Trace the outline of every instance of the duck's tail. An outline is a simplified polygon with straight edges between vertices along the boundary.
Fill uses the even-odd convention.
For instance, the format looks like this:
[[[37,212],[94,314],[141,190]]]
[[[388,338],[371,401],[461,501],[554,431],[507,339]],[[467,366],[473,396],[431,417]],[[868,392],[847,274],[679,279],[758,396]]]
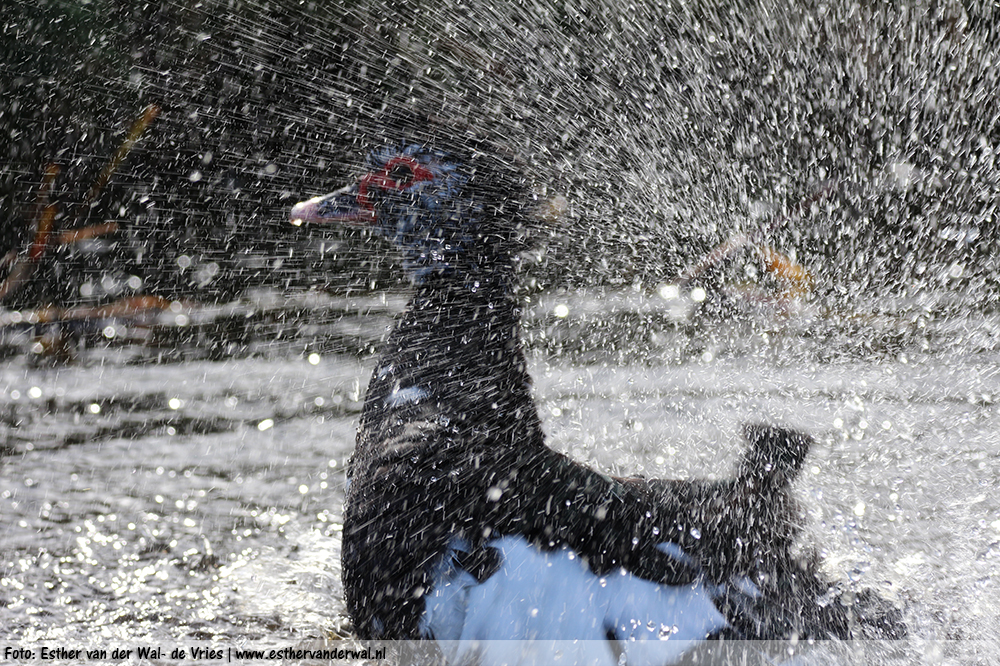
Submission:
[[[758,640],[768,640],[796,635],[800,638],[899,638],[907,634],[901,611],[871,590],[852,591],[827,580],[818,570],[815,554],[807,551],[794,554],[791,548],[798,526],[789,487],[800,471],[814,440],[808,435],[786,428],[754,424],[745,426],[744,433],[749,446],[737,469],[734,494],[747,500],[739,519],[743,531],[738,534],[750,547],[733,561],[751,571],[768,573],[756,596],[732,585],[732,578],[715,601],[740,637]]]
[[[750,445],[737,470],[737,480],[761,491],[776,490],[786,487],[792,482],[799,472],[814,440],[808,435],[791,429],[759,424],[749,424],[744,427],[744,435]]]

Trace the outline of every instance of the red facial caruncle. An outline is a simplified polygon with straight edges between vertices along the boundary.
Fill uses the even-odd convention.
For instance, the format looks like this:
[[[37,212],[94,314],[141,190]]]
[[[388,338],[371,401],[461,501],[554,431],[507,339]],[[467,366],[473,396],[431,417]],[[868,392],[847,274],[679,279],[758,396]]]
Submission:
[[[408,156],[397,156],[388,161],[385,166],[380,172],[366,174],[359,182],[358,186],[357,201],[360,208],[375,212],[368,195],[370,188],[375,187],[384,191],[399,191],[409,187],[418,182],[434,180],[433,172],[413,158]]]

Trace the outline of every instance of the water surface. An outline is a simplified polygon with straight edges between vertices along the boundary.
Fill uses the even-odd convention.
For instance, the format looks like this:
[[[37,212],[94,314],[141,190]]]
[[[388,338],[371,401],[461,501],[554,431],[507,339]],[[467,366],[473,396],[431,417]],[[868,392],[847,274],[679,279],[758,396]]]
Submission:
[[[0,367],[0,545],[0,636],[11,642],[71,646],[208,641],[221,645],[295,645],[314,639],[350,636],[339,578],[339,550],[345,466],[352,450],[360,402],[374,358],[369,354],[401,303],[390,299],[381,311],[335,312],[319,323],[353,333],[353,343],[264,345],[251,354],[167,363],[135,362],[144,355],[124,350],[85,353],[74,365],[49,366],[16,356]],[[536,395],[552,446],[606,471],[670,477],[725,476],[741,454],[740,424],[762,420],[802,428],[818,440],[797,486],[806,522],[802,547],[818,549],[831,579],[844,588],[873,588],[902,607],[911,631],[906,658],[927,654],[921,640],[946,641],[941,663],[993,663],[998,655],[975,641],[998,635],[1000,586],[1000,377],[996,327],[989,316],[908,303],[851,313],[817,309],[788,320],[680,322],[672,304],[654,295],[628,292],[563,294],[532,299],[525,316]]]

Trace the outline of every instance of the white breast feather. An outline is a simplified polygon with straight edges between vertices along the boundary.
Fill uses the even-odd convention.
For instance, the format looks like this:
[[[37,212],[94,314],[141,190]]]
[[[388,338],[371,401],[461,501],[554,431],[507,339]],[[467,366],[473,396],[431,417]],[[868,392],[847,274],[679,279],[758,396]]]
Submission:
[[[615,648],[624,652],[628,664],[669,664],[708,635],[728,626],[712,602],[710,590],[700,581],[684,586],[657,585],[619,569],[599,578],[569,547],[545,552],[520,537],[504,537],[489,544],[501,553],[501,569],[482,583],[454,564],[450,551],[439,569],[421,621],[421,634],[437,638],[449,663],[479,663],[483,666],[556,663],[613,666],[619,663]],[[672,544],[664,544],[660,549],[683,560],[686,556]],[[452,549],[466,551],[465,544],[456,540]],[[609,629],[617,640],[617,646],[608,640]]]

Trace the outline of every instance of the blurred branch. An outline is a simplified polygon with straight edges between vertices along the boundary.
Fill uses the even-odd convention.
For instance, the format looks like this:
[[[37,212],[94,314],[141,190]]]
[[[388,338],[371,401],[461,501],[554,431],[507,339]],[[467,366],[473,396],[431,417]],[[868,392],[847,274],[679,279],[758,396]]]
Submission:
[[[34,234],[26,253],[19,255],[12,252],[3,258],[0,264],[11,266],[7,276],[0,284],[0,302],[21,290],[31,279],[39,262],[52,242],[57,208],[50,200],[55,180],[61,170],[58,165],[50,164],[45,171],[28,224],[35,226]],[[143,133],[160,112],[158,105],[152,104],[145,108],[139,117],[131,126],[123,142],[93,183],[80,203],[68,219],[78,219],[85,208],[93,204]],[[55,236],[57,245],[67,245],[113,233],[119,228],[117,223],[109,222],[76,229],[68,229]]]

